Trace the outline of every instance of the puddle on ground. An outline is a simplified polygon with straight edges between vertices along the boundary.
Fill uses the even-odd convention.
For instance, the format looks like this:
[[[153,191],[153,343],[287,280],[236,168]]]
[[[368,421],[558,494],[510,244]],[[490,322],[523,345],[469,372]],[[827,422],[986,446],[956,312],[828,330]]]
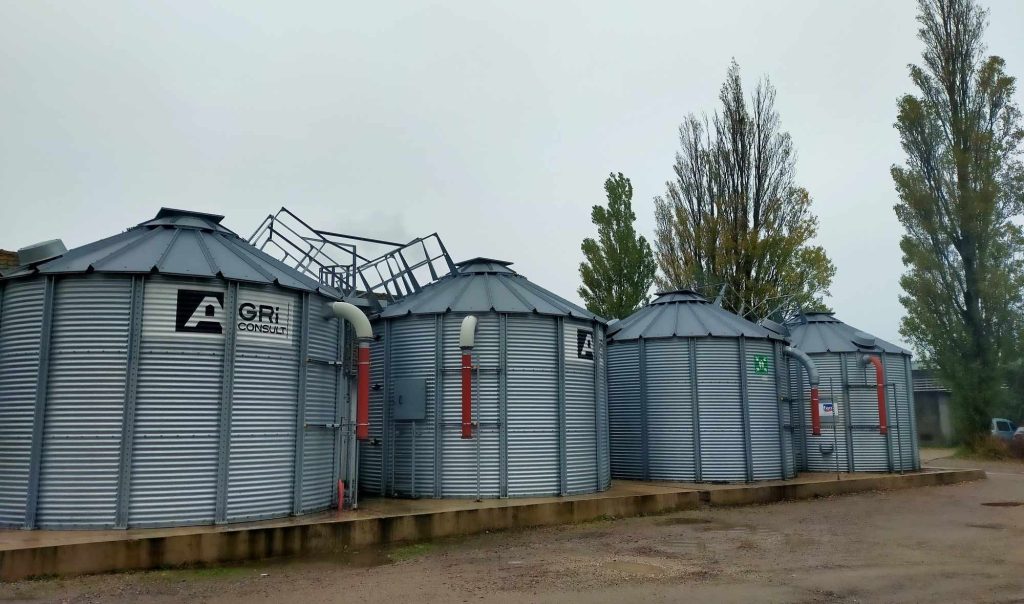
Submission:
[[[968,523],[967,525],[968,527],[985,529],[996,530],[1000,530],[1008,528],[1005,525],[993,523]]]
[[[660,526],[691,525],[704,524],[709,524],[713,521],[703,518],[677,517],[675,518],[666,518],[656,522]]]
[[[995,502],[987,502],[980,504],[984,506],[997,507],[1011,507],[1024,506],[1024,501],[999,501]]]

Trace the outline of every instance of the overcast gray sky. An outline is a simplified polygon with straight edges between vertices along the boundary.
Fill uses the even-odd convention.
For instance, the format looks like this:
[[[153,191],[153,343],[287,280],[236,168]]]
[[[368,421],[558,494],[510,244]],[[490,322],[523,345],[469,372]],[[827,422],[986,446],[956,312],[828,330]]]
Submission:
[[[653,230],[653,202],[671,176],[679,123],[687,112],[712,111],[730,59],[735,56],[749,85],[766,74],[778,88],[778,110],[798,149],[798,181],[811,192],[821,224],[819,238],[838,268],[830,302],[847,323],[898,342],[900,253],[889,166],[903,158],[893,126],[897,96],[911,90],[906,65],[920,59],[912,1],[830,2],[552,2],[220,3],[58,2],[3,0],[0,4],[0,248],[12,249],[58,236],[71,248],[122,230],[169,206],[226,214],[225,225],[247,236],[264,216],[285,205],[321,228],[399,240],[438,231],[457,260],[480,255],[508,259],[530,279],[575,301],[581,238],[591,234],[590,206],[603,201],[603,181],[612,170],[632,178],[640,231]],[[989,52],[1005,57],[1011,74],[1024,76],[1024,1],[990,0]]]

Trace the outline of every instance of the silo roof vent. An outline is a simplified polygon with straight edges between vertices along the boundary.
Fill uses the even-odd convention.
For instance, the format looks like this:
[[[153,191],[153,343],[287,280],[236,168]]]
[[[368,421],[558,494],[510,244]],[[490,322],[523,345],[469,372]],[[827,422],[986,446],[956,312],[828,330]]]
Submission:
[[[68,251],[61,239],[52,239],[20,248],[17,252],[19,266],[27,266],[32,265],[61,256]]]
[[[861,331],[855,331],[851,337],[851,341],[857,346],[863,348],[874,348],[876,344],[876,337]]]
[[[784,325],[769,319],[764,319],[759,322],[760,325],[773,332],[784,337],[788,337],[790,334],[789,328]]]

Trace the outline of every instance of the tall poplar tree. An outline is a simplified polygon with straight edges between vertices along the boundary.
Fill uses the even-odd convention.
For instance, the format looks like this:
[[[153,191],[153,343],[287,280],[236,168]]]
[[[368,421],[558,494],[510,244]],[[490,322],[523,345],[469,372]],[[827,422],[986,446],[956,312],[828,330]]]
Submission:
[[[918,91],[899,99],[896,127],[906,156],[906,163],[890,170],[900,199],[894,209],[906,231],[900,244],[908,271],[900,280],[905,293],[900,299],[907,311],[900,331],[926,359],[933,363],[941,380],[950,388],[958,435],[969,445],[985,432],[992,415],[1005,408],[1007,371],[1018,353],[1024,280],[1021,261],[1024,248],[1021,230],[1011,219],[1020,215],[1024,194],[1024,171],[1021,166],[1022,116],[1013,101],[1016,80],[1005,73],[1004,59],[987,55],[983,39],[988,13],[972,0],[919,0],[918,36],[924,44],[923,65],[910,65],[910,76]]]
[[[644,237],[637,235],[634,226],[636,216],[632,209],[633,188],[630,180],[621,173],[612,174],[605,182],[608,207],[597,205],[592,208],[592,222],[598,227],[598,238],[585,238],[581,246],[585,259],[579,267],[582,284],[577,291],[590,311],[605,318],[624,318],[647,303],[656,272],[656,265],[650,245]]]
[[[767,81],[759,82],[749,100],[744,93],[738,65],[733,61],[720,92],[721,109],[711,117],[690,114],[679,128],[681,148],[674,163],[675,179],[667,183],[666,195],[655,199],[657,260],[661,271],[659,286],[665,289],[691,287],[714,295],[725,285],[722,307],[754,321],[768,316],[778,305],[820,310],[836,270],[822,248],[808,243],[816,234],[818,225],[809,193],[795,182],[795,150],[789,134],[782,130],[775,104],[776,89]]]

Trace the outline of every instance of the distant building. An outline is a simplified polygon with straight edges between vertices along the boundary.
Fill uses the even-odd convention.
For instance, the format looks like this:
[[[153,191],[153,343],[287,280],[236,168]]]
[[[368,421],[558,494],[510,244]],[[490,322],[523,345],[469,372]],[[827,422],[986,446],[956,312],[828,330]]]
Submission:
[[[953,443],[954,437],[950,404],[951,392],[937,381],[932,371],[919,366],[915,363],[912,370],[913,375],[914,397],[917,425],[918,439],[922,446],[946,446]]]
[[[0,249],[0,273],[8,269],[18,266],[18,258],[16,252]]]

